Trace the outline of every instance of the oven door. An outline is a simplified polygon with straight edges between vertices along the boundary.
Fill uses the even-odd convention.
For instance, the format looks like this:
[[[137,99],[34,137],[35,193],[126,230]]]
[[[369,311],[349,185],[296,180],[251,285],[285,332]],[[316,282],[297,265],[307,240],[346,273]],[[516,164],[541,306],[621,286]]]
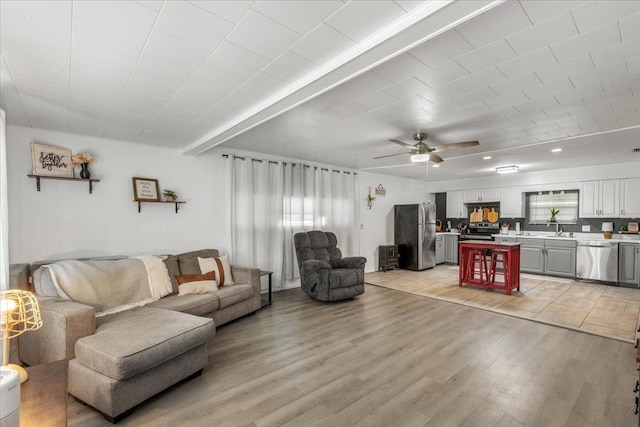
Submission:
[[[461,240],[485,240],[489,241],[493,240],[493,235],[489,234],[461,234],[459,238]]]

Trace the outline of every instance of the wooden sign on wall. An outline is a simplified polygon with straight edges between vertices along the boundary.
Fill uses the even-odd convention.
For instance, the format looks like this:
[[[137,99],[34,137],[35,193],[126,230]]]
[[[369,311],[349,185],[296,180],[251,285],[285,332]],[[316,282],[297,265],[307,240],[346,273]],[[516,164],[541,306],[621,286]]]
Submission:
[[[73,169],[71,160],[72,154],[71,149],[32,142],[31,144],[33,171],[34,175],[46,176],[69,177],[73,177]]]

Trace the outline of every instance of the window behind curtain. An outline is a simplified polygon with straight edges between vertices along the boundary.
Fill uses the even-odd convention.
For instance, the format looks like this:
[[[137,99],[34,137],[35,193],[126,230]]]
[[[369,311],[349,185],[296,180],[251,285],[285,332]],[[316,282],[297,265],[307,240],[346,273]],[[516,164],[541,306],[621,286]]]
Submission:
[[[527,209],[528,223],[533,225],[538,224],[546,224],[551,217],[551,209],[560,210],[555,219],[561,224],[576,224],[578,216],[578,190],[566,190],[561,191],[540,193],[527,193]]]

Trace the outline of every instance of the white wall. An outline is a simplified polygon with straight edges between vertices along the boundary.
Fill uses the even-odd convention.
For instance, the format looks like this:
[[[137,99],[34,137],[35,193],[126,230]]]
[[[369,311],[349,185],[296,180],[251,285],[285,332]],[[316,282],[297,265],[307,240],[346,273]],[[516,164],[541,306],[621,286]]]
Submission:
[[[214,149],[198,157],[180,155],[178,150],[29,128],[9,126],[7,132],[9,169],[10,262],[14,263],[67,257],[151,253],[175,253],[210,247],[227,252],[224,168],[222,153],[233,152],[242,155],[253,155],[240,150]],[[424,182],[359,171],[360,191],[359,254],[367,257],[366,271],[377,270],[378,245],[393,244],[393,204],[418,203],[429,199]],[[27,177],[32,168],[30,143],[34,141],[70,148],[74,152],[89,151],[96,156],[96,162],[90,165],[92,177],[101,179],[94,187],[93,194],[88,193],[88,184],[77,182],[41,180],[41,192],[36,192],[36,181]],[[176,215],[173,204],[143,204],[140,214],[134,201],[131,180],[133,176],[159,179],[160,188],[173,188],[186,203]],[[370,185],[374,190],[380,183],[387,191],[386,196],[378,196],[371,210],[367,209],[366,197]],[[254,157],[277,160],[293,160],[253,153]]]
[[[636,162],[551,170],[545,171],[502,175],[496,174],[492,176],[485,177],[432,182],[428,186],[429,191],[436,193],[454,190],[517,186],[527,186],[526,191],[565,189],[577,189],[580,181],[640,177],[640,162]]]
[[[184,156],[172,149],[28,128],[7,126],[9,189],[10,259],[12,263],[80,256],[153,253],[174,253],[207,247],[217,248],[224,252],[226,248],[224,231],[225,215],[220,188],[223,174],[223,159],[214,151],[199,157]],[[100,182],[94,184],[93,194],[89,194],[88,184],[79,182],[42,180],[40,193],[36,191],[36,181],[27,177],[32,168],[30,144],[33,140],[72,149],[74,153],[85,150],[95,154],[96,162],[90,165],[93,178],[101,178]],[[176,190],[182,200],[188,201],[177,214],[171,204],[143,204],[141,214],[133,200],[132,180],[133,176],[159,179],[160,190],[167,188]]]
[[[435,205],[435,196],[427,192],[426,182],[364,172],[359,172],[360,192],[360,239],[361,255],[367,257],[366,272],[377,271],[378,267],[378,246],[392,244],[394,243],[394,218],[393,205],[398,204],[410,204],[430,201]],[[367,198],[369,186],[375,196],[375,189],[380,183],[386,190],[386,196],[377,196],[370,211],[367,207]]]

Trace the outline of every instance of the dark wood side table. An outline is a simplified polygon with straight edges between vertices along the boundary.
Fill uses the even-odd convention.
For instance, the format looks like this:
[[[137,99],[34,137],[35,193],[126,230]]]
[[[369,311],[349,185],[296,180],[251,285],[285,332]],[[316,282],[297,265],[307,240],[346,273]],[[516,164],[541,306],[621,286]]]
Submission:
[[[265,271],[261,270],[260,273],[260,277],[267,276],[268,276],[268,299],[262,299],[262,302],[261,307],[270,306],[272,302],[272,276],[273,272],[271,271]]]
[[[67,426],[68,370],[68,359],[58,361],[26,368],[29,376],[28,380],[21,385],[20,426],[25,427],[35,426],[42,427]]]

